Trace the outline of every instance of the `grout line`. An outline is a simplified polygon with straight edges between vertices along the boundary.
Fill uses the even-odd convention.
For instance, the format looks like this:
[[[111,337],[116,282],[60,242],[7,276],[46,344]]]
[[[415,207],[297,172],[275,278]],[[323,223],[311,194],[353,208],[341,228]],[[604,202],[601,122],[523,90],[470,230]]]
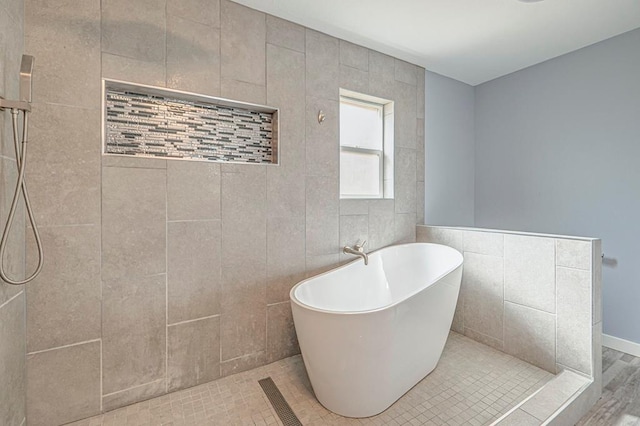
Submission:
[[[81,227],[85,227],[98,226],[101,224],[95,223],[81,223],[77,224],[70,224],[48,225],[38,225],[38,229],[53,228],[60,228]],[[31,228],[31,224],[27,224],[26,227]]]
[[[100,372],[100,413],[104,412],[104,345],[103,341],[104,333],[104,285],[102,273],[103,269],[102,261],[103,255],[102,220],[103,222],[103,180],[104,170],[102,158],[103,147],[101,146],[100,163],[100,221],[98,230],[100,239],[99,248],[99,259],[100,295]],[[103,31],[102,22],[103,16],[103,0],[100,0],[100,72],[101,82],[104,74],[103,59],[103,45],[102,41]],[[101,114],[104,114],[103,108],[102,89],[101,94],[100,106]],[[101,126],[106,125],[101,119]],[[101,129],[101,134],[104,134],[104,129]],[[102,140],[101,145],[104,143]]]
[[[120,390],[108,394],[104,394],[102,398],[114,395],[120,393],[125,392],[145,386],[158,382],[166,380],[164,379],[158,379],[143,384]],[[142,401],[138,401],[125,405],[125,407],[131,405],[135,404],[139,402],[144,402]]]
[[[280,49],[284,49],[288,51],[300,54],[305,55],[305,52],[303,51],[298,50],[285,46],[280,45],[275,43],[272,43],[267,41],[266,44],[268,47],[269,45]]]
[[[515,302],[508,300],[504,299],[505,304],[508,303],[519,306],[523,307],[540,312],[555,316],[558,315],[554,312],[551,312],[525,305],[521,303]]]
[[[12,301],[17,298],[24,292],[26,297],[26,293],[23,287],[17,294],[16,294],[6,301],[0,305],[0,309],[1,309],[5,306],[6,306]],[[26,312],[26,309],[25,310]]]
[[[588,272],[592,272],[592,270],[590,269],[586,269],[574,267],[560,265],[556,264],[556,268],[561,268],[573,270]]]
[[[288,300],[279,302],[271,303],[267,303],[267,307],[275,306],[287,303],[290,303],[290,301]]]
[[[79,110],[97,111],[101,111],[101,107],[89,107],[69,104],[54,102],[43,101],[39,101],[37,102],[33,102],[32,105],[46,105],[60,107],[64,107]]]
[[[215,219],[191,219],[179,220],[181,219],[175,220],[167,220],[167,223],[183,223],[202,222],[219,222],[222,220],[219,218]]]
[[[169,223],[168,219],[169,179],[170,171],[167,167],[165,170],[165,190],[164,192],[165,198],[165,266],[166,275],[165,276],[165,355],[164,359],[165,363],[165,381],[164,385],[165,394],[169,392],[168,368],[169,366],[169,287],[169,281],[168,276],[170,271],[169,264]],[[166,10],[167,4],[165,1],[165,24],[166,22]],[[165,40],[165,64],[166,62],[166,38]],[[166,33],[166,24],[165,26],[165,35]]]
[[[225,360],[220,360],[220,364],[246,358],[257,355],[261,353],[264,353],[266,357],[266,352],[265,350],[262,350],[248,354],[243,355]],[[254,371],[255,368],[250,369]],[[260,367],[255,367],[258,368]]]
[[[93,339],[76,343],[65,345],[60,346],[52,348],[37,351],[29,352],[28,351],[27,355],[33,355],[52,351],[62,349],[78,346],[91,343],[100,342],[101,342],[101,338],[99,339]]]
[[[173,323],[168,323],[167,321],[167,327],[171,327],[195,322],[199,321],[213,318],[220,317],[220,314],[214,314],[216,315],[205,316],[207,317],[202,317],[194,319],[181,321]]]

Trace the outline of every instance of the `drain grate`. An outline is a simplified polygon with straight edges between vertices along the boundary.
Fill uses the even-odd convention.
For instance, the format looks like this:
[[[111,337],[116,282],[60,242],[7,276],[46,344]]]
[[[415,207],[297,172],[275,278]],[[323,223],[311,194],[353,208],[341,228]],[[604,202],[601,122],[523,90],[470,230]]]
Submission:
[[[274,382],[270,377],[258,381],[264,392],[271,403],[274,409],[284,426],[302,426],[302,424],[297,417]]]

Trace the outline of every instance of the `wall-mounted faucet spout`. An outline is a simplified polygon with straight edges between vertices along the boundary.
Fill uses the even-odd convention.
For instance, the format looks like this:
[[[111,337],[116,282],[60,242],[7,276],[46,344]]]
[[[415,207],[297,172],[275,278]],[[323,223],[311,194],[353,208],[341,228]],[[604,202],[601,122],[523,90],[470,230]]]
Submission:
[[[361,245],[359,241],[352,247],[346,245],[343,249],[343,253],[348,254],[350,254],[362,257],[365,265],[368,265],[368,256],[364,251],[364,246],[366,243],[366,239]]]

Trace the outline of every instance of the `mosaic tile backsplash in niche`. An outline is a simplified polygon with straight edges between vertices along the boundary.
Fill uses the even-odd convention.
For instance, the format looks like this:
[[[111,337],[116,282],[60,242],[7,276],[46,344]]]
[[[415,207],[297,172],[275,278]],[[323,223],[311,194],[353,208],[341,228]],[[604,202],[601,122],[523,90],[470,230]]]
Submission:
[[[146,93],[142,90],[107,87],[105,89],[105,118],[106,122],[105,153],[126,155],[209,161],[255,163],[277,163],[277,151],[276,112],[266,112],[226,105],[220,105],[192,100],[180,99],[154,93]]]

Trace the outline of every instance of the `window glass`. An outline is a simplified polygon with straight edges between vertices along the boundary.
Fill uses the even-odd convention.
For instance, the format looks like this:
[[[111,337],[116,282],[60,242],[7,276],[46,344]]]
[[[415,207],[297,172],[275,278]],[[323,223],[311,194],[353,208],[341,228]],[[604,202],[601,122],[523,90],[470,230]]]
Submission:
[[[340,106],[340,194],[341,198],[393,198],[393,102],[341,89]]]
[[[382,105],[374,105],[362,102],[359,102],[343,97],[341,101],[340,110],[340,138],[342,146],[358,147],[362,148],[371,149],[382,150],[383,146],[383,132]]]
[[[342,197],[379,197],[382,189],[380,185],[381,178],[380,174],[381,170],[380,166],[381,156],[374,153],[358,152],[344,150],[341,152],[340,167],[341,193]]]

